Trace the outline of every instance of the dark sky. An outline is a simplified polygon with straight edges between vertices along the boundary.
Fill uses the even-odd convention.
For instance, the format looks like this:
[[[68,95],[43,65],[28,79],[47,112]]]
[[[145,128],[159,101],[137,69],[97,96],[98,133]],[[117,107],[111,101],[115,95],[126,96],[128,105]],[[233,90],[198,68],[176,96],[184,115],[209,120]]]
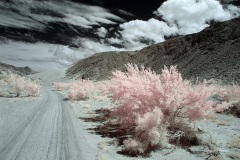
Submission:
[[[84,3],[98,5],[109,8],[116,8],[125,10],[135,14],[138,16],[146,15],[147,14],[151,14],[153,11],[157,10],[164,1],[167,1],[165,0],[74,0],[72,1],[78,2],[82,2]]]

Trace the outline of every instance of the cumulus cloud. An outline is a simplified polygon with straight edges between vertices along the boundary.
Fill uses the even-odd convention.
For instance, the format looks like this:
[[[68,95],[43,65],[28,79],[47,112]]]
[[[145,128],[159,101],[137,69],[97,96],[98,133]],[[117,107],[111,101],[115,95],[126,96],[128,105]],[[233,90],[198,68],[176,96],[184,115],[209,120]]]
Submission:
[[[120,26],[123,30],[120,32],[123,38],[123,40],[129,42],[134,45],[140,45],[139,43],[146,41],[152,41],[153,43],[162,42],[164,41],[164,36],[169,36],[176,33],[177,31],[177,27],[173,25],[171,26],[170,26],[166,23],[153,18],[147,21],[137,20],[132,21],[121,25]]]
[[[181,34],[186,34],[195,33],[200,31],[208,26],[207,22],[212,21],[210,20],[219,21],[223,21],[228,20],[234,18],[234,16],[229,9],[224,9],[222,5],[216,0],[197,0],[199,1],[191,0],[168,0],[161,5],[155,13],[158,15],[162,16],[162,18],[166,21],[171,24],[175,24],[177,25],[179,29],[178,33]]]
[[[154,12],[155,14],[162,17],[165,21],[160,21],[156,19],[152,18],[147,21],[138,20],[134,20],[129,22],[124,23],[119,27],[123,30],[119,32],[121,35],[121,43],[119,38],[112,38],[108,40],[111,42],[116,42],[124,44],[128,48],[139,48],[144,47],[149,44],[157,43],[165,41],[164,37],[174,35],[184,35],[198,32],[209,26],[209,22],[214,21],[223,21],[231,19],[236,17],[240,15],[240,8],[230,5],[224,7],[216,0],[167,0]]]

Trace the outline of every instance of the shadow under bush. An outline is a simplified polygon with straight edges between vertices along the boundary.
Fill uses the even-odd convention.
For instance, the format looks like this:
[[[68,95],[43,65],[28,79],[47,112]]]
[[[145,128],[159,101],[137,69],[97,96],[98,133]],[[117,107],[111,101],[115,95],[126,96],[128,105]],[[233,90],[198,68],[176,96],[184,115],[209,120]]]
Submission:
[[[224,113],[233,115],[234,116],[240,118],[240,102],[236,102],[238,103],[233,103],[231,107],[229,107],[226,111],[225,109]]]
[[[80,117],[78,118],[83,120],[86,122],[93,122],[100,123],[93,128],[87,129],[91,131],[90,133],[100,135],[101,137],[105,137],[112,138],[116,139],[118,143],[118,147],[123,145],[123,141],[135,135],[135,130],[136,126],[132,126],[131,128],[123,128],[118,124],[111,123],[109,122],[111,111],[110,109],[100,109],[96,110],[92,113],[88,113],[90,114],[94,114],[94,116],[86,118]],[[181,129],[177,127],[174,127],[168,128],[169,136],[169,143],[175,146],[180,147],[186,149],[192,146],[200,145],[200,142],[197,137],[197,131],[194,131],[193,128],[187,126],[184,128],[183,126]],[[149,144],[146,150],[142,153],[138,153],[130,152],[127,150],[122,149],[122,150],[117,152],[117,153],[132,157],[142,156],[143,157],[149,157],[151,152],[159,150],[161,150],[161,147],[157,145],[151,145]],[[173,136],[179,133],[180,132],[182,132],[181,136]],[[183,131],[180,130],[185,130]]]

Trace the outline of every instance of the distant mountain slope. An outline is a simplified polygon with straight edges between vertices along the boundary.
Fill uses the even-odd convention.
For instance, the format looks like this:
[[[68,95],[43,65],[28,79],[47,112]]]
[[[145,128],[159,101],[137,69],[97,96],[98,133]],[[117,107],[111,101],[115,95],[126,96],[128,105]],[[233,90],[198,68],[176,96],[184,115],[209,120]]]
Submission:
[[[30,68],[28,67],[16,67],[12,65],[7,64],[0,62],[0,75],[2,71],[6,72],[11,71],[13,73],[24,76],[27,75],[37,73]]]
[[[136,52],[110,52],[100,53],[85,59],[79,61],[67,70],[66,75],[78,78],[80,77],[100,80],[101,79],[105,79],[112,74],[110,74],[112,70],[124,68],[124,64],[128,62],[142,64],[147,67],[150,67],[159,74],[164,66],[176,65],[185,78],[191,79],[195,79],[196,77],[209,79],[211,78],[223,80],[223,82],[228,83],[232,81],[240,82],[240,18],[232,20],[218,23],[209,27],[198,33],[174,38],[159,44],[152,45]]]

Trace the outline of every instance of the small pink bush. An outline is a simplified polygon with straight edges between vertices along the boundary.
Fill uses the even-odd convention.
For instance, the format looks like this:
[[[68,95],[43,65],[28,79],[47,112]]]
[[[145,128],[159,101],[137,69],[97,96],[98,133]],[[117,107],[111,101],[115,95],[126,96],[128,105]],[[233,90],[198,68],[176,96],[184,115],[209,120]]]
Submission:
[[[93,94],[95,90],[95,86],[93,81],[87,80],[80,80],[78,81],[74,84],[71,85],[69,91],[67,95],[69,100],[77,100],[77,101],[86,99],[93,95]]]
[[[96,88],[94,82],[90,80],[78,80],[77,82],[73,83],[61,83],[57,82],[53,83],[54,88],[56,88],[58,90],[68,90],[67,97],[69,100],[76,101],[83,100],[88,98],[93,95],[94,92]]]
[[[217,91],[214,86],[205,81],[200,83],[194,84],[187,80],[183,80],[181,74],[177,71],[176,67],[172,66],[169,69],[165,67],[160,75],[157,74],[149,69],[145,69],[142,65],[140,69],[136,65],[130,64],[126,64],[127,72],[116,71],[112,73],[112,78],[101,86],[100,89],[104,95],[112,95],[112,102],[115,106],[114,110],[112,111],[111,116],[117,118],[120,125],[124,128],[130,128],[135,125],[135,135],[134,137],[124,141],[124,146],[125,150],[130,150],[134,152],[143,152],[149,145],[152,146],[159,144],[165,144],[167,141],[167,130],[175,127],[179,124],[184,123],[183,126],[193,121],[212,117],[215,110],[226,107],[224,104],[218,105],[213,102],[208,100],[209,97],[217,93]],[[139,145],[139,149],[134,148]]]
[[[86,92],[84,90],[80,89],[70,89],[67,95],[68,99],[74,101],[78,101],[83,100],[88,98]]]
[[[222,100],[229,101],[233,101],[231,100],[235,101],[233,100],[238,101],[240,101],[240,86],[236,84],[231,85],[225,86],[223,92],[220,93],[220,96],[224,99]]]
[[[0,85],[0,95],[5,96],[9,96],[15,94],[16,97],[23,96],[32,96],[34,97],[39,96],[40,92],[40,85],[35,81],[30,80],[18,75],[10,73],[3,73],[3,76],[0,82],[3,85]]]
[[[142,143],[142,142],[139,141],[135,139],[129,138],[123,141],[124,149],[126,151],[128,151],[128,153],[133,154],[140,154],[144,153],[145,148],[144,147]]]
[[[55,89],[60,90],[68,90],[70,88],[71,84],[69,83],[53,82],[55,83],[52,84]]]

